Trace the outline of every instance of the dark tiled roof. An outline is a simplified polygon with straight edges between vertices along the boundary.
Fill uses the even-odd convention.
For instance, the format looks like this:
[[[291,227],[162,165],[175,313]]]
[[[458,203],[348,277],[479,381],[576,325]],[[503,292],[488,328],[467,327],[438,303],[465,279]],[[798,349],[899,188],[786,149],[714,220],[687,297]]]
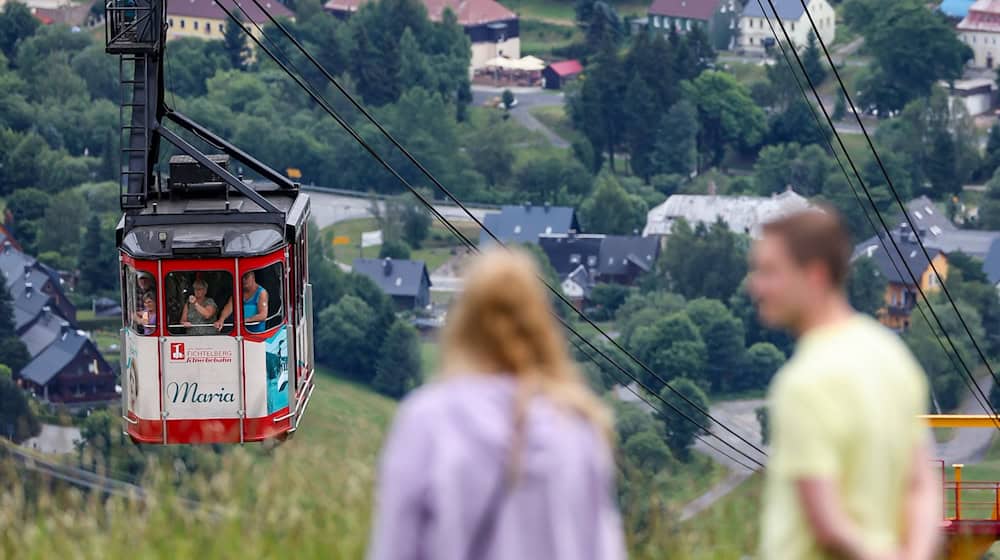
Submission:
[[[776,12],[771,10],[770,6],[765,1],[764,5],[767,6],[767,17],[773,17],[775,12],[783,20],[799,20],[803,15],[805,10],[800,0],[773,0]],[[761,4],[755,0],[751,0],[746,6],[743,12],[743,16],[754,17],[764,17],[764,13],[761,9]]]
[[[598,266],[602,243],[605,237],[604,235],[578,235],[552,234],[552,235],[539,235],[538,243],[548,257],[550,262],[560,278],[564,278],[582,265],[592,269]]]
[[[554,206],[510,205],[502,207],[501,213],[487,214],[484,225],[498,237],[504,243],[526,243],[537,244],[539,235],[548,234],[564,234],[572,230],[580,231],[574,208]],[[493,240],[484,230],[480,235],[480,246],[487,245]]]
[[[700,20],[708,21],[719,7],[720,0],[654,0],[648,11],[649,14]]]
[[[20,337],[22,341],[25,345],[31,357],[35,357],[56,340],[61,335],[61,319],[52,315],[39,317],[39,320],[34,322]]]
[[[203,18],[221,20],[228,20],[228,17],[215,0],[172,0],[167,3],[167,12],[169,16]],[[294,17],[294,13],[281,3],[274,0],[261,0],[261,4],[273,17]],[[270,19],[252,2],[239,2],[240,6],[244,9],[251,20],[260,24],[268,23]],[[233,0],[221,0],[227,9],[234,13],[239,11]]]
[[[52,302],[51,297],[41,291],[39,286],[33,283],[29,290],[26,279],[22,276],[10,287],[12,299],[14,303],[16,330],[19,331],[30,323],[41,314],[45,306],[51,306]],[[45,279],[41,275],[38,280]]]
[[[354,260],[352,266],[353,272],[365,275],[375,282],[383,292],[391,296],[417,297],[420,293],[423,279],[427,279],[427,286],[430,286],[429,274],[423,261],[418,261],[391,259],[364,259],[360,258]]]
[[[74,360],[87,345],[92,345],[91,341],[85,336],[74,331],[70,330],[65,335],[61,335],[19,372],[21,377],[42,386],[46,385]]]
[[[4,275],[9,288],[25,273],[25,266],[33,267],[35,263],[35,259],[11,247],[0,247],[0,270]]]
[[[894,231],[893,236],[902,255],[902,260],[890,241],[886,240],[886,245],[888,252],[876,238],[872,238],[855,247],[854,259],[866,257],[872,258],[883,276],[888,282],[909,285],[914,285],[907,270],[908,268],[918,279],[931,266],[919,245],[910,238]],[[943,252],[928,246],[927,251],[932,259]]]
[[[619,275],[626,274],[630,264],[636,266],[643,271],[650,271],[659,253],[659,238],[650,236],[606,236],[601,245],[598,271],[600,275]]]

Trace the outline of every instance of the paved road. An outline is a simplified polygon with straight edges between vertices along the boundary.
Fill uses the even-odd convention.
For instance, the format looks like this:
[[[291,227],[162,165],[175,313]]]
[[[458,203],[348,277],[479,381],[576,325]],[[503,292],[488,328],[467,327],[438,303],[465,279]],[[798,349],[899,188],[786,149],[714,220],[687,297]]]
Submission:
[[[65,454],[74,452],[76,449],[76,442],[82,440],[80,429],[76,427],[68,427],[46,424],[42,424],[40,434],[23,442],[24,447],[48,454]]]
[[[309,191],[308,193],[312,201],[312,215],[318,226],[324,228],[339,222],[356,219],[373,217],[371,199],[362,196],[358,197]],[[455,206],[438,204],[434,207],[450,221],[472,221],[461,209]],[[468,207],[475,217],[481,221],[489,213],[498,212],[494,209],[486,208]]]
[[[553,146],[560,148],[568,148],[571,144],[556,134],[531,114],[530,110],[535,107],[556,106],[563,105],[566,101],[563,93],[538,88],[508,88],[514,93],[518,103],[510,112],[512,117],[520,124],[526,128],[540,133],[546,137]],[[505,88],[479,85],[473,85],[472,89],[474,105],[482,105],[502,93]]]

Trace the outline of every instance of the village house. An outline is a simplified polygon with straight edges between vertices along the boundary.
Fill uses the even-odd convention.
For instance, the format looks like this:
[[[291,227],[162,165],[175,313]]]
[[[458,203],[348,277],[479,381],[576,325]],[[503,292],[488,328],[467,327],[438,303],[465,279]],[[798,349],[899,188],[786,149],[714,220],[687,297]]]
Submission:
[[[560,279],[563,293],[579,306],[589,298],[590,291],[597,283],[610,283],[633,285],[642,274],[651,271],[659,254],[660,248],[659,237],[605,235],[601,234],[578,234],[571,232],[566,234],[544,234],[539,236],[538,241]]]
[[[549,64],[542,72],[543,81],[545,89],[560,89],[577,78],[583,71],[583,65],[577,60],[567,60]]]
[[[215,0],[174,0],[166,3],[167,17],[167,40],[183,37],[195,37],[213,40],[223,40],[226,27],[230,22],[228,17]],[[267,15],[252,2],[242,2],[238,4],[245,10],[250,20],[262,27],[270,23]],[[274,0],[262,0],[261,5],[273,16],[294,19],[294,13],[283,4]],[[236,5],[230,0],[222,0],[230,12],[239,13]],[[257,29],[249,22],[244,22],[250,32],[259,37]]]
[[[993,68],[998,56],[1000,56],[1000,44],[998,40],[1000,36],[1000,0],[977,0],[968,10],[967,14],[956,27],[959,38],[972,49],[974,56],[969,64],[976,67],[985,68]]]
[[[463,27],[471,42],[471,71],[486,67],[486,62],[499,56],[511,59],[521,59],[519,19],[515,13],[494,0],[423,0],[429,17],[433,21],[440,21],[446,9],[450,9]],[[367,0],[330,0],[324,5],[325,10],[344,20],[357,11]]]
[[[487,214],[484,221],[485,229],[480,233],[479,244],[482,248],[493,243],[493,238],[484,230],[490,230],[503,244],[537,244],[540,235],[563,234],[580,230],[574,208],[547,205],[537,206],[527,203],[523,205],[504,205],[499,213]]]
[[[664,202],[649,211],[643,235],[650,236],[668,236],[675,221],[682,219],[693,226],[700,224],[709,226],[720,219],[734,232],[758,238],[763,224],[785,216],[812,208],[808,200],[790,189],[769,197],[751,196],[693,195],[672,195]]]
[[[654,0],[648,9],[645,25],[648,30],[666,35],[673,29],[681,33],[685,33],[697,27],[701,28],[714,38],[713,45],[720,49],[730,49],[736,37],[739,23],[739,5],[736,0]]]
[[[920,291],[929,294],[938,292],[948,275],[948,261],[944,251],[927,247],[930,261],[921,249],[913,230],[906,226],[902,226],[891,233],[895,246],[887,239],[884,245],[877,239],[868,240],[856,246],[852,261],[861,258],[872,258],[879,273],[887,282],[883,308],[878,313],[878,318],[883,325],[898,331],[906,330],[909,326],[912,312],[919,300]],[[910,272],[917,277],[919,284],[913,282]],[[900,250],[897,254],[895,247]]]
[[[777,14],[791,38],[794,47],[801,50],[807,43],[808,37],[813,29],[809,18],[810,14],[819,31],[818,36],[828,45],[834,41],[836,34],[836,12],[827,0],[810,0],[808,4],[808,15],[800,0],[773,0]],[[761,8],[761,4],[756,1],[749,1],[742,12],[738,44],[741,48],[752,50],[760,50],[774,43],[774,35],[769,24],[773,25],[779,37],[783,36],[774,14],[765,1],[764,5],[767,9],[766,14]]]
[[[397,310],[402,311],[427,308],[431,303],[430,296],[431,281],[424,261],[419,261],[387,258],[383,259],[370,259],[358,258],[353,261],[352,268],[353,272],[366,276],[372,280],[383,292],[391,297],[396,306]]]

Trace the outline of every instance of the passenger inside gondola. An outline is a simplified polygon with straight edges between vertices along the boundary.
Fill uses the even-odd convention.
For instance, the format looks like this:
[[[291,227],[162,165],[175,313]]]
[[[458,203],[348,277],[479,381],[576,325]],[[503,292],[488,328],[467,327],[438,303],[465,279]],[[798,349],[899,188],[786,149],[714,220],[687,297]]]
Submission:
[[[281,288],[282,268],[279,262],[265,268],[245,273],[241,279],[243,323],[249,333],[262,333],[281,323],[282,310],[280,299]],[[231,321],[233,302],[231,297],[223,307],[218,319],[215,323],[216,328],[220,329],[225,321]],[[268,289],[265,285],[272,287],[273,291]],[[271,293],[277,294],[272,298]]]
[[[157,318],[155,294],[151,290],[142,295],[143,309],[134,313],[135,323],[141,330],[140,333],[146,336],[153,335],[156,330]]]
[[[200,279],[193,282],[193,292],[188,295],[181,314],[182,324],[186,329],[186,335],[198,335],[215,334],[208,325],[212,324],[216,317],[218,309],[213,299],[207,296],[208,290],[208,283]]]
[[[231,274],[223,271],[206,271],[202,272],[172,272],[167,275],[165,284],[167,307],[167,315],[169,319],[168,332],[173,335],[200,336],[220,334],[220,329],[213,328],[219,309],[216,301],[231,297]]]

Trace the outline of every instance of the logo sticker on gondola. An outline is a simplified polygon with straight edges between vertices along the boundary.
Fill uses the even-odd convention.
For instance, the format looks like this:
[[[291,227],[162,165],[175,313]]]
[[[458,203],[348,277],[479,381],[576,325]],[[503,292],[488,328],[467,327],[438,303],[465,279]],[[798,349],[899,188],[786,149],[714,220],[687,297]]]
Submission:
[[[232,363],[234,359],[233,350],[225,349],[197,348],[187,349],[185,343],[181,342],[172,342],[170,345],[170,360],[173,362],[183,362],[191,364],[197,363],[220,364]]]
[[[185,343],[180,342],[170,343],[170,357],[172,361],[185,361],[186,355],[185,347]]]

